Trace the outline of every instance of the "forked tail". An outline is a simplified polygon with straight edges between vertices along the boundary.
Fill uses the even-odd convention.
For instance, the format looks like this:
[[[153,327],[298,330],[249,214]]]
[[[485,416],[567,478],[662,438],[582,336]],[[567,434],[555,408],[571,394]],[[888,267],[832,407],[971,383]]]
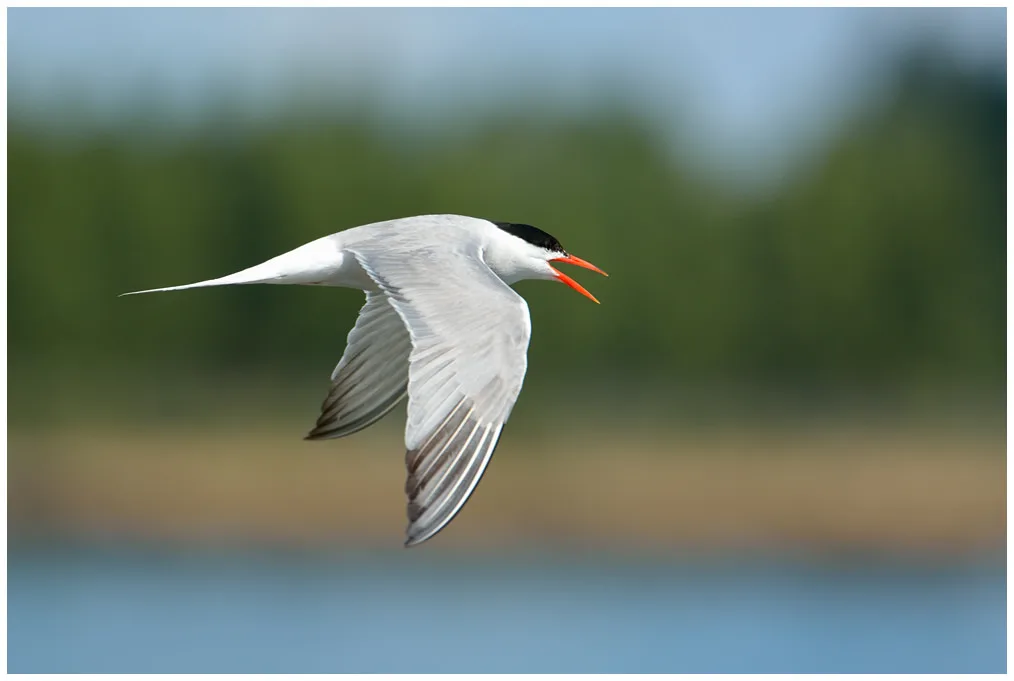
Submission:
[[[217,278],[189,284],[129,292],[120,295],[120,297],[139,294],[183,290],[204,287],[246,284],[308,284],[322,282],[333,276],[341,267],[342,255],[340,248],[332,237],[323,237],[260,264],[232,274]]]

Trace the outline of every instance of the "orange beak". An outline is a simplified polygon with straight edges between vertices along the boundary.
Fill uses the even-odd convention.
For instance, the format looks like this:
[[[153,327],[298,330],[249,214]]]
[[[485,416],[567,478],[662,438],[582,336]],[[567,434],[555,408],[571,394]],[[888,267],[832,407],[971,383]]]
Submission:
[[[573,279],[554,268],[553,269],[556,274],[557,279],[574,290],[590,299],[596,303],[600,303],[597,299],[583,287]],[[584,260],[572,255],[566,257],[553,259],[549,262],[559,262],[571,264],[594,271],[604,276],[608,276],[608,274],[594,265]]]

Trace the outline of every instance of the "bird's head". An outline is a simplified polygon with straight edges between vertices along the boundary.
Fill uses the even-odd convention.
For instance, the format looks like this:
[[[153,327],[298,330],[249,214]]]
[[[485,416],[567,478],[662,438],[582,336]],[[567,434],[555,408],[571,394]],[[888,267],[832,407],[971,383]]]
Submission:
[[[498,239],[498,246],[493,253],[488,254],[486,260],[490,267],[505,281],[509,284],[526,279],[542,279],[559,281],[595,302],[599,302],[594,296],[573,279],[554,267],[552,263],[565,263],[580,266],[608,277],[606,272],[586,261],[567,252],[556,238],[537,228],[527,224],[500,222],[493,222],[505,235],[506,239]]]

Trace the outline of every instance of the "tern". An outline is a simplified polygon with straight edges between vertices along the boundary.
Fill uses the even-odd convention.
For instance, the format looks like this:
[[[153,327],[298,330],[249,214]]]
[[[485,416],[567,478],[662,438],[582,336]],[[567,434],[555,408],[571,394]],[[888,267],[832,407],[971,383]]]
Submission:
[[[526,370],[531,324],[527,302],[509,286],[525,279],[557,280],[597,303],[595,297],[552,263],[568,263],[606,275],[601,269],[567,252],[555,237],[531,225],[452,215],[426,215],[368,224],[328,235],[237,273],[191,284],[132,292],[127,295],[241,284],[296,284],[354,288],[364,291],[367,298],[349,335],[344,353],[331,375],[331,384],[315,426],[305,439],[322,440],[347,436],[374,424],[408,395],[405,435],[407,477],[406,486],[408,523],[405,546],[415,546],[433,537],[459,513],[483,475],[521,389]]]

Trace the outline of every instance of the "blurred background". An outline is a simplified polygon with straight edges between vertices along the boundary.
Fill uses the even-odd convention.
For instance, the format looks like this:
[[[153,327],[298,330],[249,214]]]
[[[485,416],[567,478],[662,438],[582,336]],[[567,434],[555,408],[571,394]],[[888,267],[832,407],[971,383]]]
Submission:
[[[1006,9],[750,9],[24,9],[8,9],[8,669],[12,672],[1000,672],[1006,670],[1005,498]],[[403,408],[348,440],[304,442],[363,297],[355,290],[243,286],[118,299],[122,292],[216,277],[252,265],[317,237],[361,224],[424,213],[453,213],[535,224],[613,276],[576,275],[602,302],[601,307],[547,282],[521,282],[534,321],[528,379],[487,475],[458,519],[427,545],[404,551]]]

